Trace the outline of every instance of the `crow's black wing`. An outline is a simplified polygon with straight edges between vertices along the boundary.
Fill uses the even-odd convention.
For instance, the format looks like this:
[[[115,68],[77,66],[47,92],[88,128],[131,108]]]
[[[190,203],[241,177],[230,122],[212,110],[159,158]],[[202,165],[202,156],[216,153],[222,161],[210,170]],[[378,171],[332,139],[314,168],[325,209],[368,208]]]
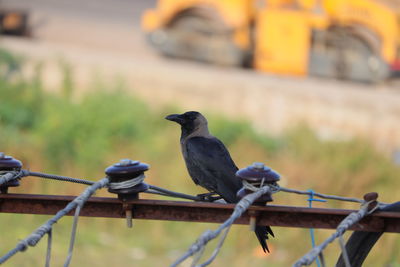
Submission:
[[[216,138],[198,137],[192,137],[187,140],[185,144],[185,159],[189,173],[196,182],[200,185],[211,191],[215,192],[222,196],[227,202],[234,203],[238,201],[236,193],[241,187],[241,181],[234,175],[238,169],[231,157],[228,151],[222,142]]]
[[[239,199],[237,198],[236,193],[242,186],[240,180],[234,175],[238,169],[231,158],[229,153],[223,143],[216,138],[196,137],[192,137],[186,141],[185,152],[185,160],[190,174],[195,182],[209,190],[217,193],[223,197],[227,202],[234,203],[238,202]],[[269,251],[266,241],[270,233],[273,237],[273,232],[269,226],[258,226],[257,224],[255,231],[257,237],[264,251],[264,252]]]

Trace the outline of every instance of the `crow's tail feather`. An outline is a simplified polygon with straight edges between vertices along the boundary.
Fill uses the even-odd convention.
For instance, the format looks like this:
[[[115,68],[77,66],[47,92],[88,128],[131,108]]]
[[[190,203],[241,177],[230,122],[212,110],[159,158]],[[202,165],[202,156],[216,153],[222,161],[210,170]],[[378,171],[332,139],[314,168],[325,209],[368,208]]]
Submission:
[[[274,237],[274,235],[271,228],[268,226],[258,226],[257,224],[255,231],[255,233],[262,247],[264,252],[270,252],[268,247],[267,244],[266,240],[269,239],[268,233],[269,234],[273,237]]]

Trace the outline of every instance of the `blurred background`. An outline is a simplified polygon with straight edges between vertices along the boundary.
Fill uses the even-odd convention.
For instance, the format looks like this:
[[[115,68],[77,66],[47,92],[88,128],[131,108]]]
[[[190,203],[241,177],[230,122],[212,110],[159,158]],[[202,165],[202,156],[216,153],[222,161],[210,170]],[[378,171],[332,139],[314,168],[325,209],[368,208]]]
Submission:
[[[267,1],[235,0],[81,0],[1,0],[0,5],[0,143],[0,150],[22,161],[25,167],[31,170],[96,180],[104,177],[104,169],[123,158],[130,158],[151,164],[146,179],[148,183],[189,194],[204,193],[188,177],[179,148],[179,128],[163,119],[167,114],[197,109],[207,116],[212,133],[226,143],[239,169],[257,161],[264,162],[283,175],[282,186],[303,190],[312,189],[322,193],[361,198],[364,193],[377,191],[382,202],[398,201],[400,161],[400,55],[400,3],[396,0],[271,0]],[[204,230],[217,228],[215,224],[135,220],[133,229],[127,229],[124,220],[81,217],[71,266],[106,265],[167,266],[180,256]],[[234,226],[213,266],[289,266],[311,248],[308,229],[274,228],[276,237],[269,242],[271,254],[264,254],[247,226]],[[0,253],[5,253],[45,221],[47,216],[0,214],[3,232]],[[400,239],[394,234],[385,234],[368,257],[365,266],[400,266]],[[83,186],[28,178],[10,192],[42,194],[75,195],[84,190]],[[54,227],[52,264],[61,265],[66,257],[72,218],[64,218]],[[44,264],[46,244],[43,240],[38,246],[13,257],[5,266],[36,266]],[[307,197],[276,194],[273,204],[307,206]],[[335,263],[340,250],[336,243],[326,249],[325,255],[329,266]],[[314,206],[336,208],[358,208],[357,206],[330,201]],[[331,234],[331,230],[316,230],[317,244]],[[103,190],[96,195],[115,197]],[[156,196],[143,195],[147,198],[163,198]],[[207,253],[216,245],[210,243]]]

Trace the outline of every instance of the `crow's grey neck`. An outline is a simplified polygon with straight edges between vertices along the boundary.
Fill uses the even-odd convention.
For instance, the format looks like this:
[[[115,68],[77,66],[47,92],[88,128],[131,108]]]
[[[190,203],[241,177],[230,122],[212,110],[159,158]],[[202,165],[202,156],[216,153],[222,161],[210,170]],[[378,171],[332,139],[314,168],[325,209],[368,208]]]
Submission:
[[[200,126],[202,127],[198,127],[193,130],[190,130],[190,131],[184,128],[182,128],[181,138],[181,142],[183,142],[188,139],[192,137],[198,136],[207,138],[212,137],[211,134],[210,134],[207,126]]]

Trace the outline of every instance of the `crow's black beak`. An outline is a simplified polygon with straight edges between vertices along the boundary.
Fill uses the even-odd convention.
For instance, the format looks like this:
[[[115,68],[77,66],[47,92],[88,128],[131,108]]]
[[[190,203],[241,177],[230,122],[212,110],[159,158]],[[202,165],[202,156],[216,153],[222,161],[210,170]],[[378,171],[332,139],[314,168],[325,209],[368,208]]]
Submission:
[[[173,114],[166,116],[165,119],[168,120],[176,122],[179,124],[181,124],[185,121],[184,120],[180,114]]]

